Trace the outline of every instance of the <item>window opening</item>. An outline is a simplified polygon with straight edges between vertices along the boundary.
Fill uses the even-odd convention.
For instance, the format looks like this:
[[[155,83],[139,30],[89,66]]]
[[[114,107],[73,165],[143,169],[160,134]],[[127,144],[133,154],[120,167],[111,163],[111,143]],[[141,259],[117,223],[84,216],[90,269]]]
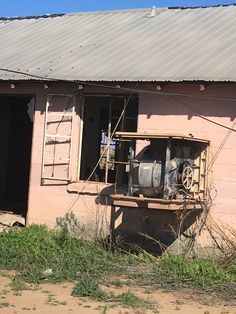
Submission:
[[[90,180],[99,182],[112,183],[116,181],[119,185],[128,184],[128,169],[129,165],[128,158],[130,141],[118,141],[111,138],[113,132],[125,107],[127,100],[125,96],[104,96],[96,97],[88,94],[84,99],[83,132],[82,141],[80,177],[81,180],[86,180],[92,172],[98,161],[100,158],[100,161],[94,174]],[[137,127],[137,120],[138,102],[137,97],[131,98],[123,116],[117,127],[116,131],[136,131]]]

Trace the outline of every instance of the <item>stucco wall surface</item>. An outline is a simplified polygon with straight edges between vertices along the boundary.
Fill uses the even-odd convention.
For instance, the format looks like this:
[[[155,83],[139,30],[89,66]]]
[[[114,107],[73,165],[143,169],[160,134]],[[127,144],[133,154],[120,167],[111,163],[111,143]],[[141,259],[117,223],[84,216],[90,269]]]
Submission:
[[[236,121],[236,101],[224,100],[216,100],[203,99],[207,97],[236,99],[236,89],[234,84],[209,84],[204,91],[200,91],[199,84],[168,84],[162,87],[162,92],[189,94],[202,97],[196,98],[155,94],[157,84],[139,84],[137,89],[147,90],[151,93],[138,92],[139,104],[138,131],[153,132],[192,134],[196,137],[205,138],[211,141],[210,147],[208,177],[213,203],[212,213],[218,218],[230,224],[235,223],[236,187],[236,139],[235,132],[228,130],[201,118],[197,113],[214,121],[235,129]],[[28,223],[46,223],[54,227],[56,217],[64,216],[66,212],[72,210],[83,219],[91,221],[102,220],[109,225],[110,206],[99,205],[98,193],[107,187],[102,183],[92,183],[85,186],[83,182],[77,183],[77,189],[68,191],[68,186],[62,182],[53,182],[47,181],[42,184],[41,178],[45,112],[47,93],[77,93],[76,110],[77,114],[75,124],[73,138],[73,147],[72,170],[74,182],[76,178],[78,161],[81,105],[79,94],[78,84],[52,84],[47,91],[42,83],[24,83],[17,85],[14,90],[10,88],[10,84],[6,83],[2,89],[2,93],[9,94],[35,95],[36,99],[32,148],[28,214],[27,219]],[[83,93],[111,93],[111,90],[88,87],[84,87]],[[105,195],[102,203],[106,202]],[[78,194],[83,188],[83,193]]]
[[[233,129],[236,127],[236,102],[222,99],[236,99],[236,90],[234,85],[226,84],[210,84],[206,86],[204,91],[200,91],[198,83],[194,85],[188,84],[179,84],[177,85],[170,85],[163,88],[163,92],[192,95],[201,98],[185,97],[175,95],[155,96],[151,94],[141,94],[139,100],[139,110],[138,131],[171,133],[190,134],[196,137],[210,140],[208,171],[208,184],[213,204],[211,211],[215,218],[231,224],[235,224],[236,218],[236,161],[235,157],[236,151],[236,133],[211,122],[213,121]],[[210,120],[210,121],[203,119],[200,115]],[[216,98],[214,99],[205,99],[207,98]]]

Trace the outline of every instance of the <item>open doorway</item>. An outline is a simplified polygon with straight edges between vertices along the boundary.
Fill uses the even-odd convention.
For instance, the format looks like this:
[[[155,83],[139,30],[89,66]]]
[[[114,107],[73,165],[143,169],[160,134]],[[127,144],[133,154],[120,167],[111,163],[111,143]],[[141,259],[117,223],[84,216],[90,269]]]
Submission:
[[[22,215],[25,217],[27,213],[30,167],[33,123],[34,105],[32,97],[14,96],[0,96],[0,142],[1,146],[0,163],[0,211],[7,211]]]

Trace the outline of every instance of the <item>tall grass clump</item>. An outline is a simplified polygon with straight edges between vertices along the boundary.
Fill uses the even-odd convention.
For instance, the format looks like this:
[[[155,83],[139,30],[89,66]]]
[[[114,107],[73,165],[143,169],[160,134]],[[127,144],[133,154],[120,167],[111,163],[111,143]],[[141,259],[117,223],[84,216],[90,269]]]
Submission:
[[[0,269],[16,270],[20,272],[24,279],[33,282],[39,282],[44,279],[52,281],[74,280],[77,279],[80,273],[89,273],[93,276],[97,276],[111,269],[118,253],[112,253],[103,249],[96,241],[90,241],[73,237],[64,231],[55,231],[49,230],[45,225],[32,225],[23,229],[14,229],[6,230],[0,233]]]
[[[165,254],[161,257],[155,257],[143,251],[136,255],[123,251],[106,249],[99,240],[84,238],[80,232],[77,236],[70,234],[74,227],[73,221],[69,221],[69,226],[62,221],[60,229],[50,230],[44,225],[33,225],[20,229],[13,228],[0,232],[0,269],[11,270],[16,270],[18,275],[24,281],[39,283],[45,280],[52,282],[69,281],[76,281],[72,295],[77,296],[86,296],[101,301],[107,302],[112,299],[116,302],[131,303],[134,298],[132,294],[117,295],[103,292],[102,287],[108,280],[121,275],[126,278],[132,279],[134,284],[142,285],[144,282],[150,286],[155,282],[158,286],[162,285],[173,288],[186,287],[207,291],[225,291],[232,296],[235,292],[236,268],[235,259],[226,264],[221,264],[219,260],[213,259],[188,258],[182,255],[169,255]]]
[[[218,261],[213,259],[207,259],[195,258],[191,259],[186,257],[182,255],[167,255],[163,257],[158,259],[157,260],[154,266],[154,271],[156,275],[164,280],[164,282],[172,281],[176,285],[182,286],[180,285],[186,284],[189,286],[197,288],[202,290],[206,290],[210,291],[216,289],[220,285],[227,283],[235,283],[236,278],[235,267],[236,264],[235,261],[226,269],[222,267]]]
[[[122,254],[118,252],[106,250],[97,240],[86,240],[81,237],[75,237],[67,230],[67,226],[63,224],[63,228],[59,230],[49,230],[45,225],[32,225],[23,229],[12,229],[6,230],[0,233],[0,269],[15,270],[19,273],[17,280],[27,281],[33,283],[39,283],[45,280],[52,282],[67,281],[76,281],[75,286],[72,292],[72,296],[88,297],[103,302],[113,302],[125,306],[132,307],[141,306],[146,309],[155,309],[154,303],[148,300],[140,298],[131,293],[116,294],[112,293],[104,292],[101,287],[105,275],[114,274],[122,269],[125,274],[127,265],[136,265],[136,258],[129,255]]]

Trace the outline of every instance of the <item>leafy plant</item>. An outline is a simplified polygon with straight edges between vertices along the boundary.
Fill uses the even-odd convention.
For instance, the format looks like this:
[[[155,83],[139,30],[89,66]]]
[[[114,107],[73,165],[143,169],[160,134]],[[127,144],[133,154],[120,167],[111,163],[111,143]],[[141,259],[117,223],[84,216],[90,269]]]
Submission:
[[[7,302],[0,302],[0,308],[10,307],[9,306],[11,305]]]
[[[157,276],[159,276],[164,279],[168,280],[171,278],[177,284],[186,283],[191,286],[207,290],[213,290],[218,285],[227,282],[234,282],[236,278],[235,274],[231,270],[227,271],[222,267],[219,264],[216,260],[206,260],[198,258],[192,259],[187,258],[181,255],[168,255],[164,257],[157,259],[157,262],[155,263],[154,270]]]
[[[85,274],[80,277],[77,284],[76,285],[73,290],[72,295],[75,296],[86,297],[90,297],[96,300],[101,301],[106,301],[108,297],[100,288],[98,283],[93,276],[90,275],[85,273]]]
[[[80,221],[73,212],[69,212],[63,217],[58,217],[56,220],[57,226],[61,232],[67,235],[69,234],[73,236],[82,237],[84,238],[86,232],[86,228],[85,225],[80,222]]]

